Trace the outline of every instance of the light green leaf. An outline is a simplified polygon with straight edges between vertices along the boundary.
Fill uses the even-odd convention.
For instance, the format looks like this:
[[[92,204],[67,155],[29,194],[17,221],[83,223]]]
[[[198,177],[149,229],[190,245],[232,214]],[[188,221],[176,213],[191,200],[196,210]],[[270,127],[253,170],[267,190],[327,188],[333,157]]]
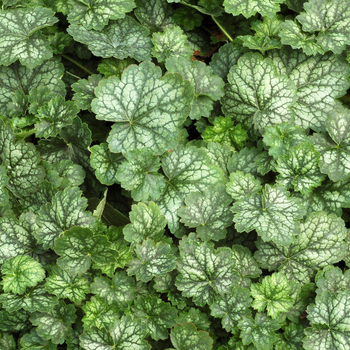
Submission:
[[[193,192],[188,195],[185,200],[185,206],[180,207],[177,214],[181,217],[180,222],[191,228],[196,228],[197,234],[203,241],[207,241],[212,240],[217,241],[226,237],[226,228],[231,225],[233,216],[229,209],[232,199],[227,195],[225,186],[222,184],[215,186],[210,186],[205,190],[203,194],[199,192]]]
[[[167,178],[166,187],[160,199],[157,203],[160,208],[162,214],[166,217],[170,231],[174,232],[179,229],[179,220],[177,215],[177,211],[184,202],[185,197],[191,192],[203,191],[211,185],[215,185],[226,182],[223,172],[221,169],[213,165],[209,165],[209,158],[204,150],[193,147],[187,147],[179,146],[166,158],[162,159],[162,169]]]
[[[51,203],[43,204],[39,210],[37,222],[40,227],[36,236],[39,242],[44,244],[45,247],[53,247],[56,239],[60,236],[60,234],[74,226],[88,227],[92,226],[95,220],[91,213],[85,210],[87,206],[87,199],[80,196],[83,194],[78,187],[68,187],[62,191],[57,192],[53,197]]]
[[[342,270],[338,267],[334,267],[330,265],[330,266],[324,268],[323,271],[319,271],[316,276],[315,279],[317,287],[316,292],[317,294],[321,294],[326,291],[330,293],[337,294],[346,290],[350,288],[350,270],[346,270],[343,275]]]
[[[235,226],[238,232],[251,232],[254,228],[264,241],[272,241],[279,245],[286,246],[293,242],[296,236],[299,232],[299,224],[297,220],[302,218],[306,214],[306,210],[299,199],[289,196],[289,192],[283,187],[279,185],[272,186],[266,185],[262,191],[262,195],[254,194],[248,197],[244,197],[233,204],[232,211],[236,214],[233,220],[236,224]]]
[[[282,47],[282,45],[279,39],[275,38],[265,37],[256,35],[254,36],[249,35],[245,35],[243,36],[239,36],[236,38],[242,41],[242,45],[252,50],[259,50],[263,55],[266,51],[274,49],[278,49]]]
[[[182,241],[180,244],[180,258],[177,262],[177,268],[180,273],[177,277],[176,282],[176,287],[182,291],[182,295],[186,297],[192,297],[195,304],[202,307],[206,304],[212,304],[215,299],[216,294],[222,295],[226,293],[230,293],[232,287],[237,279],[237,274],[234,270],[234,263],[231,250],[227,247],[223,247],[215,249],[207,242],[200,244],[195,241]]]
[[[181,74],[185,80],[189,80],[194,88],[194,99],[192,103],[192,108],[189,116],[192,119],[198,119],[203,116],[208,118],[214,106],[214,101],[219,100],[224,94],[223,89],[224,85],[224,81],[214,73],[211,67],[202,62],[196,60],[192,62],[190,59],[183,57],[169,57],[166,61],[165,65],[168,71],[174,73],[176,72]]]
[[[142,148],[141,150],[137,149],[132,150],[125,153],[126,162],[124,162],[118,167],[118,171],[116,175],[117,180],[120,181],[122,187],[127,190],[131,191],[131,195],[135,201],[146,201],[150,198],[154,200],[159,199],[160,196],[165,186],[164,176],[158,172],[160,165],[160,159],[154,156],[148,148]]]
[[[288,189],[293,186],[295,191],[299,191],[304,194],[310,193],[314,187],[320,186],[325,177],[319,170],[320,153],[316,152],[313,145],[308,142],[304,142],[290,149],[288,154],[278,157],[276,169],[280,174],[277,177],[276,181]]]
[[[166,28],[163,33],[159,32],[157,33],[153,33],[152,42],[154,46],[151,53],[153,56],[157,58],[158,62],[164,62],[167,58],[172,57],[181,57],[190,58],[193,53],[193,49],[190,47],[186,36],[180,27],[174,26],[175,27]]]
[[[34,328],[32,328],[30,333],[27,333],[21,338],[20,343],[24,350],[55,350],[57,349],[57,345],[52,343],[51,341],[47,341],[42,338],[37,334],[36,330],[35,326]]]
[[[257,130],[264,131],[265,127],[285,121],[290,121],[292,117],[290,108],[294,103],[296,99],[296,88],[294,83],[286,76],[278,75],[276,68],[272,61],[257,53],[250,52],[241,57],[238,61],[237,65],[231,68],[228,77],[229,84],[225,85],[225,95],[221,100],[225,115],[249,126],[253,124]]]
[[[7,186],[8,182],[8,178],[6,174],[6,168],[2,166],[0,166],[0,206],[3,206],[7,204],[9,199],[8,191],[7,191],[5,187]]]
[[[318,269],[325,267],[327,265],[339,262],[343,257],[345,253],[346,247],[344,240],[346,236],[346,231],[343,220],[334,214],[327,215],[325,212],[319,211],[320,212],[310,214],[300,226],[300,233],[295,239],[293,243],[287,247],[279,246],[272,242],[263,242],[259,239],[257,244],[258,250],[255,254],[255,257],[259,263],[261,268],[272,270],[278,270],[286,275],[288,279],[298,281],[301,283],[308,283]]]
[[[58,265],[72,274],[81,274],[87,271],[90,267],[92,261],[102,264],[109,264],[115,262],[118,256],[118,252],[110,248],[111,244],[105,236],[97,235],[94,236],[93,232],[89,229],[76,226],[65,232],[63,236],[57,239],[54,246],[55,251],[60,257],[57,261]]]
[[[193,89],[188,81],[184,81],[179,74],[166,74],[163,78],[161,69],[152,63],[144,62],[138,66],[134,65],[129,66],[124,72],[121,79],[114,77],[102,81],[95,90],[97,98],[92,101],[92,109],[97,115],[97,119],[115,122],[108,138],[109,147],[112,152],[125,152],[137,148],[148,147],[153,154],[160,154],[175,147],[180,139],[180,132],[178,126],[182,124],[190,112],[190,106],[193,96]]]
[[[113,57],[109,58],[102,59],[101,63],[98,66],[97,70],[107,78],[111,76],[116,76],[120,79],[125,68],[132,64],[135,64],[136,62],[134,59],[130,58],[126,58],[122,60],[117,59]]]
[[[160,241],[164,233],[164,229],[166,225],[166,221],[165,217],[161,213],[159,207],[153,202],[151,202],[147,205],[141,202],[136,205],[132,205],[131,210],[129,214],[131,223],[125,226],[123,230],[124,235],[125,239],[129,242],[140,243],[146,239],[150,238],[157,242]]]
[[[261,182],[255,178],[252,174],[248,173],[246,174],[241,171],[235,171],[230,174],[230,181],[226,185],[226,191],[233,199],[238,200],[245,196],[251,196],[260,192],[262,188]]]
[[[350,176],[350,110],[341,107],[331,114],[326,122],[326,127],[328,134],[318,133],[312,135],[311,138],[316,150],[321,153],[320,166],[321,172],[327,174],[332,181],[334,182],[347,180]]]
[[[109,20],[113,20],[123,18],[125,17],[125,13],[132,11],[136,5],[135,6],[134,0],[89,0],[85,1],[73,1],[74,7],[70,12],[67,18],[70,23],[82,25],[88,30],[90,29],[101,30],[107,25]]]
[[[280,325],[277,320],[273,320],[269,318],[266,314],[262,313],[257,313],[254,320],[250,317],[244,317],[238,324],[238,328],[242,330],[241,335],[242,340],[244,345],[252,343],[260,350],[267,350],[272,349],[274,340],[276,339],[274,331],[280,328]]]
[[[249,308],[251,304],[252,300],[248,289],[238,286],[234,286],[229,294],[219,295],[218,294],[214,302],[210,307],[211,311],[211,315],[217,318],[222,318],[222,326],[228,333],[232,330],[242,318],[244,316],[250,316],[251,312]]]
[[[254,147],[248,148],[250,147],[244,147],[239,152],[235,152],[229,160],[227,166],[230,173],[238,171],[242,171],[244,173],[249,173],[256,177],[260,177],[257,171],[257,167],[255,164],[258,156],[262,154],[262,151]]]
[[[154,277],[163,275],[170,271],[174,270],[176,266],[175,261],[175,257],[172,250],[170,245],[166,243],[162,242],[155,243],[152,239],[146,239],[142,244],[137,244],[135,249],[137,257],[129,262],[129,267],[127,271],[128,275],[136,275],[137,280],[140,280],[144,282],[148,282]]]
[[[89,50],[96,56],[105,58],[114,57],[120,59],[128,57],[134,58],[139,61],[150,61],[150,53],[152,46],[150,38],[148,38],[149,31],[130,16],[126,16],[125,18],[110,22],[110,23],[100,31],[85,29],[83,25],[71,24],[66,31],[73,36],[74,40],[82,43],[88,45]]]
[[[1,349],[6,350],[16,350],[16,343],[13,337],[14,336],[7,333],[4,333],[1,335],[0,342]]]
[[[95,145],[90,148],[91,154],[90,160],[91,166],[95,169],[95,173],[97,178],[101,183],[109,186],[117,182],[117,172],[120,165],[123,162],[124,158],[121,154],[117,153],[111,153],[106,142],[99,145]]]
[[[261,283],[256,283],[252,284],[251,289],[251,293],[254,299],[252,305],[252,307],[260,312],[267,310],[267,314],[274,319],[278,318],[281,313],[286,312],[293,306],[293,300],[291,296],[292,289],[290,284],[287,278],[284,274],[280,273],[275,273],[270,276],[265,276]]]
[[[60,268],[60,267],[56,265],[51,268],[50,275],[46,278],[45,289],[50,293],[56,295],[59,299],[63,299],[68,298],[73,302],[78,304],[85,299],[86,294],[90,293],[90,281],[87,275],[72,275],[67,271]]]
[[[197,331],[197,328],[192,323],[188,323],[183,325],[177,325],[172,329],[170,337],[173,345],[177,350],[212,350],[213,340],[206,331]]]
[[[26,255],[20,255],[5,261],[1,268],[2,275],[2,284],[4,292],[11,292],[15,294],[23,294],[26,290],[27,287],[34,287],[45,278],[45,271],[40,263],[39,263],[32,258]]]
[[[258,11],[262,16],[267,16],[271,18],[275,15],[275,13],[280,11],[280,6],[279,4],[284,2],[284,0],[269,0],[265,1],[261,0],[225,0],[223,4],[226,12],[238,17],[241,13],[244,17],[248,18],[255,15]]]
[[[324,51],[330,50],[337,54],[341,54],[346,47],[346,45],[350,45],[350,9],[346,0],[334,0],[330,1],[324,0],[310,0],[304,4],[304,8],[305,12],[303,12],[295,18],[302,24],[304,31],[313,33],[318,31],[317,39],[317,43],[321,46]]]
[[[206,147],[205,150],[208,155],[210,159],[210,164],[215,165],[222,169],[227,180],[229,176],[228,163],[228,162],[233,153],[230,147],[216,142],[209,142]]]
[[[69,334],[72,329],[71,324],[75,322],[76,317],[75,312],[76,310],[73,304],[66,305],[62,299],[58,305],[53,308],[53,309],[46,313],[41,312],[37,311],[31,315],[30,320],[34,326],[38,326],[37,329],[37,334],[45,340],[51,340],[55,344],[62,344],[67,338]]]
[[[27,8],[19,8],[0,12],[0,64],[7,66],[19,59],[21,63],[31,69],[36,67],[53,56],[51,49],[50,51],[49,43],[43,35],[40,30],[46,27],[51,26],[59,21],[54,16],[54,12],[47,8],[39,7],[29,7]]]
[[[339,350],[346,349],[350,339],[350,317],[348,312],[347,312],[350,301],[350,290],[346,290],[336,295],[330,293],[326,291],[316,296],[316,304],[312,304],[307,307],[308,319],[313,327],[304,329],[306,336],[303,340],[305,350]]]
[[[191,323],[195,325],[197,329],[206,330],[209,328],[211,323],[209,319],[209,315],[206,313],[200,311],[199,309],[195,308],[191,308],[187,311],[189,312],[184,311],[180,312],[179,317],[178,315],[175,319],[176,324],[180,324],[183,325],[187,323]]]
[[[80,345],[87,350],[97,350],[95,349],[104,350],[123,350],[127,349],[138,350],[150,350],[151,346],[143,339],[146,334],[145,326],[140,319],[132,320],[130,316],[126,315],[119,320],[116,320],[113,326],[111,326],[109,332],[104,329],[100,330],[96,328],[92,328],[92,330],[84,332],[80,337]]]

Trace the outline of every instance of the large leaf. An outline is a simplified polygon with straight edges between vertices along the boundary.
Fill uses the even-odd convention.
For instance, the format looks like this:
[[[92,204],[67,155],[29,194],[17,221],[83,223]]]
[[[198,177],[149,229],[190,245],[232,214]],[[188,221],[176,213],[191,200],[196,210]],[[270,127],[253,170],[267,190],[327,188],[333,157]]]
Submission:
[[[235,17],[241,14],[245,17],[248,18],[254,15],[258,12],[263,16],[273,17],[276,12],[279,12],[280,8],[279,4],[284,2],[284,0],[266,0],[268,1],[260,0],[225,0],[223,5],[224,5],[226,12],[233,14]]]
[[[167,74],[162,78],[161,69],[152,63],[144,62],[138,66],[134,65],[129,66],[123,73],[121,80],[115,77],[103,80],[95,90],[97,98],[92,101],[92,109],[97,115],[97,119],[115,122],[108,138],[109,147],[112,152],[125,152],[137,148],[148,147],[153,154],[160,154],[175,147],[180,139],[180,132],[178,126],[183,123],[190,111],[190,106],[193,96],[193,89],[188,81],[184,81],[179,74]]]
[[[23,348],[27,350],[55,350],[57,349],[57,345],[52,343],[51,341],[47,341],[40,337],[37,333],[36,328],[32,328],[31,332],[26,334],[21,338],[20,343]]]

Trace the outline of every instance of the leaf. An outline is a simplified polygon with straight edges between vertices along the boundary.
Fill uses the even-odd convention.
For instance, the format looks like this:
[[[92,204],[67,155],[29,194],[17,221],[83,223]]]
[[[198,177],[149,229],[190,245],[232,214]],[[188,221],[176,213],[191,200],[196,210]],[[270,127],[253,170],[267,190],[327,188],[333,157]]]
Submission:
[[[326,291],[330,293],[337,294],[346,290],[349,289],[350,283],[350,270],[346,270],[343,275],[342,270],[338,267],[328,266],[323,269],[323,271],[319,271],[316,276],[315,279],[317,287],[316,292],[317,294],[321,294]]]
[[[340,107],[339,109],[330,115],[326,123],[326,127],[328,134],[318,133],[314,134],[311,138],[316,150],[321,153],[320,166],[321,172],[328,175],[331,180],[335,182],[347,180],[350,176],[350,139],[349,135],[350,129],[350,110]]]
[[[132,205],[131,210],[129,214],[131,223],[125,226],[123,230],[124,235],[125,239],[129,242],[140,243],[144,241],[145,239],[150,238],[157,242],[160,241],[164,233],[164,229],[166,225],[166,221],[165,217],[161,213],[159,207],[153,202],[149,202],[148,206],[141,202],[136,205]]]
[[[222,327],[228,332],[232,331],[234,327],[236,327],[238,322],[242,319],[243,316],[251,316],[251,311],[249,310],[252,300],[248,289],[238,286],[234,286],[229,294],[219,295],[216,298],[214,302],[210,307],[211,311],[211,315],[217,318],[222,318]]]
[[[46,138],[57,136],[62,128],[72,124],[74,119],[77,115],[79,111],[78,107],[71,101],[67,101],[61,96],[57,96],[49,101],[47,105],[40,107],[37,112],[37,116],[40,120],[35,124],[36,130],[36,136]]]
[[[149,335],[155,340],[163,339],[167,339],[169,335],[167,328],[171,328],[176,325],[174,320],[178,312],[176,308],[170,306],[170,303],[166,303],[157,296],[151,296],[145,297],[139,296],[134,302],[134,304],[131,309],[134,316],[142,320],[142,322],[146,324],[146,329]]]
[[[292,117],[290,108],[296,100],[296,88],[293,82],[287,76],[278,75],[276,68],[272,61],[263,57],[257,53],[247,53],[239,59],[237,65],[231,68],[228,77],[229,84],[225,86],[225,96],[221,99],[224,114],[228,117],[234,118],[237,121],[249,125],[253,124],[256,129],[262,132],[267,126],[280,123],[284,121],[290,121]]]
[[[8,178],[6,174],[6,170],[5,167],[1,166],[0,167],[0,206],[3,206],[7,204],[9,199],[8,191],[7,191],[5,187],[7,186],[8,182]]]
[[[70,331],[72,330],[71,325],[75,321],[76,317],[75,312],[76,310],[73,304],[66,305],[62,299],[58,305],[53,308],[53,309],[46,313],[41,312],[37,311],[31,315],[30,320],[33,325],[37,326],[37,334],[45,340],[51,340],[55,344],[62,344],[68,336]]]
[[[278,270],[287,276],[288,280],[295,280],[301,283],[308,283],[318,269],[323,268],[324,266],[338,262],[342,259],[345,253],[346,247],[344,240],[346,236],[346,231],[343,220],[334,214],[327,215],[324,211],[310,214],[300,226],[300,233],[291,245],[287,247],[278,246],[272,242],[263,242],[259,239],[257,245],[259,250],[255,253],[255,257],[259,263],[261,268],[266,268],[270,270]]]
[[[209,186],[202,195],[200,192],[192,192],[185,198],[185,206],[180,207],[177,214],[181,217],[180,222],[191,228],[196,228],[197,234],[203,241],[207,241],[212,240],[217,241],[224,238],[226,235],[226,228],[231,225],[233,216],[229,209],[232,199],[228,196],[224,185]]]
[[[112,57],[123,59],[127,57],[133,58],[139,61],[150,61],[150,52],[152,47],[150,38],[148,38],[149,31],[130,16],[125,16],[125,18],[110,22],[106,27],[99,31],[91,29],[89,30],[85,29],[83,25],[71,24],[66,31],[77,41],[87,45],[89,49],[95,56],[107,58]]]
[[[250,147],[244,147],[239,152],[235,152],[229,160],[227,166],[229,173],[240,171],[244,173],[249,173],[256,177],[260,176],[258,175],[257,169],[256,162],[258,158],[262,153],[262,151],[254,147],[248,148]]]
[[[126,68],[132,64],[135,64],[136,62],[134,59],[130,58],[126,58],[122,60],[117,59],[113,57],[109,58],[106,58],[101,60],[101,62],[98,66],[97,70],[107,78],[111,76],[116,76],[120,79],[125,68]]]
[[[250,35],[246,35],[242,36],[238,36],[237,38],[242,41],[242,45],[252,50],[258,50],[263,54],[267,51],[269,50],[282,48],[282,45],[280,41],[276,38],[265,37],[257,35],[252,36]]]
[[[72,275],[67,271],[62,269],[58,266],[53,266],[50,272],[50,275],[46,278],[45,289],[50,293],[56,295],[59,299],[63,299],[68,298],[73,302],[78,304],[79,303],[86,298],[86,294],[90,293],[90,281],[87,275]]]
[[[2,265],[1,270],[3,276],[1,284],[2,284],[4,292],[11,292],[15,294],[23,294],[26,290],[27,287],[34,287],[45,278],[45,271],[42,267],[42,265],[30,257],[26,255],[17,256],[8,260]]]
[[[87,199],[81,197],[82,193],[78,187],[68,187],[62,191],[57,192],[53,197],[51,203],[43,204],[39,210],[37,222],[40,227],[36,236],[39,242],[44,244],[45,247],[53,247],[57,238],[59,237],[61,233],[69,229],[74,226],[89,227],[94,223],[95,219],[90,212],[85,211],[87,204]]]
[[[127,271],[128,275],[136,275],[136,278],[144,282],[148,282],[154,277],[163,275],[170,271],[174,270],[176,266],[175,261],[175,257],[172,253],[171,247],[169,244],[162,242],[155,243],[153,240],[147,239],[142,244],[137,244],[135,249],[137,257],[129,262],[129,267]]]
[[[127,160],[118,166],[118,171],[116,175],[117,180],[119,181],[124,189],[131,191],[131,195],[135,201],[146,201],[150,198],[154,200],[159,199],[160,196],[165,186],[164,176],[158,172],[160,165],[160,159],[154,156],[148,148],[139,149],[135,149],[125,153],[125,157]]]
[[[21,338],[20,343],[23,348],[27,350],[39,350],[43,349],[48,350],[55,350],[57,349],[57,345],[53,344],[51,341],[47,341],[43,339],[37,334],[36,329],[37,328],[32,328],[31,332],[26,334]]]
[[[180,27],[174,26],[175,27],[166,28],[163,33],[159,32],[152,35],[152,42],[154,46],[151,51],[151,55],[157,58],[158,62],[164,62],[167,58],[172,57],[179,57],[190,58],[193,53],[193,49],[190,47],[186,36]]]
[[[93,328],[89,331],[85,331],[80,337],[80,345],[87,350],[93,350],[97,349],[110,350],[114,349],[119,350],[123,350],[129,348],[135,350],[150,350],[151,346],[143,339],[146,335],[145,326],[140,319],[132,320],[130,316],[126,315],[119,320],[115,321],[114,325],[110,327],[110,333],[104,329],[100,330],[96,328]]]
[[[51,26],[59,21],[54,16],[54,12],[47,8],[39,7],[29,7],[27,8],[19,8],[11,10],[1,11],[0,16],[0,64],[7,66],[19,59],[21,63],[31,69],[43,63],[43,61],[52,57],[53,55],[48,42],[41,32],[41,29]]]
[[[307,307],[308,318],[312,327],[304,329],[306,337],[303,340],[305,350],[328,349],[332,349],[336,350],[341,349],[345,349],[349,341],[350,334],[349,315],[346,310],[347,310],[350,300],[350,290],[347,290],[340,293],[336,296],[326,291],[316,296],[316,304],[312,304]]]
[[[242,330],[241,335],[242,340],[244,345],[252,343],[260,350],[267,350],[272,349],[273,343],[275,340],[275,335],[274,331],[280,328],[278,321],[270,319],[266,314],[262,313],[257,313],[254,320],[253,318],[243,316],[243,318],[238,324],[238,328]]]
[[[27,311],[23,310],[19,310],[14,314],[4,310],[0,310],[0,330],[3,331],[16,332],[24,330],[26,330],[31,327],[30,326],[29,318],[30,314]]]
[[[203,330],[207,330],[210,326],[209,315],[200,311],[199,309],[195,308],[190,308],[188,312],[182,311],[184,312],[180,312],[179,317],[178,315],[175,319],[176,324],[180,324],[183,325],[187,323],[191,323],[195,325],[197,329]]]
[[[188,323],[183,325],[177,325],[172,329],[170,337],[171,337],[171,341],[174,347],[179,350],[212,350],[213,340],[206,331],[197,331],[196,327],[192,323]]]
[[[118,257],[118,253],[114,250],[110,249],[110,243],[105,236],[97,235],[94,236],[92,231],[88,228],[76,227],[72,227],[70,230],[65,232],[63,236],[58,238],[55,243],[55,252],[61,257],[57,260],[57,264],[62,268],[66,270],[73,275],[76,274],[81,274],[87,271],[90,267],[92,261],[102,264],[107,264],[115,262],[116,258]]]
[[[183,27],[185,31],[190,31],[194,29],[196,27],[200,27],[202,23],[203,19],[203,17],[194,8],[183,6],[176,8],[173,18],[177,24]]]
[[[282,334],[277,334],[277,341],[275,342],[275,346],[276,350],[298,350],[303,348],[302,340],[304,337],[304,328],[302,325],[298,324],[290,323],[289,325],[284,328],[284,333]]]
[[[279,245],[286,246],[293,242],[296,236],[299,232],[299,225],[297,220],[302,218],[307,213],[300,200],[289,196],[289,192],[283,187],[277,184],[273,187],[269,185],[265,185],[265,187],[262,191],[262,195],[254,194],[248,197],[244,197],[240,200],[234,203],[231,210],[236,214],[232,220],[236,223],[235,227],[238,232],[251,232],[254,228],[264,241],[272,241]]]
[[[232,154],[232,153],[231,149],[227,146],[216,142],[209,142],[206,149],[205,150],[210,159],[210,164],[218,166],[224,172],[224,176],[227,178],[229,177],[228,162]]]
[[[318,32],[317,39],[317,43],[321,46],[324,51],[330,50],[337,54],[341,54],[344,49],[350,44],[350,10],[346,1],[340,0],[333,0],[329,2],[325,0],[310,0],[304,4],[304,11],[295,18],[302,24],[304,31],[313,33],[314,32]]]
[[[111,185],[117,182],[117,172],[124,158],[121,154],[111,153],[106,142],[99,145],[95,145],[90,148],[91,153],[90,160],[91,166],[95,169],[95,173],[98,180],[103,184],[107,185]]]
[[[233,199],[238,200],[245,196],[251,196],[260,192],[262,188],[261,182],[255,178],[252,174],[248,173],[246,174],[241,171],[235,171],[230,174],[230,181],[226,185],[226,191]]]
[[[258,12],[263,16],[267,16],[271,18],[275,15],[275,13],[280,11],[280,3],[283,3],[283,0],[267,0],[269,1],[255,0],[251,1],[245,0],[225,0],[223,4],[226,12],[231,14],[237,16],[241,14],[246,18],[253,16]]]
[[[252,305],[253,308],[260,312],[267,310],[267,314],[273,319],[277,319],[280,314],[289,310],[293,305],[293,300],[291,296],[292,289],[290,284],[286,276],[281,273],[275,273],[270,276],[266,276],[262,281],[262,283],[256,283],[252,284],[251,289],[251,293],[254,299]]]
[[[88,30],[90,29],[101,30],[107,25],[109,20],[113,20],[123,18],[125,17],[125,13],[132,11],[136,5],[133,0],[89,0],[86,2],[73,2],[74,6],[70,12],[67,18],[70,23],[82,25]]]
[[[182,295],[186,297],[192,297],[195,304],[202,307],[206,304],[212,304],[217,294],[223,295],[230,292],[231,288],[235,282],[234,278],[237,273],[233,270],[234,266],[233,261],[231,256],[232,252],[228,247],[222,247],[214,250],[210,243],[205,242],[200,244],[194,241],[187,241],[180,243],[180,258],[177,262],[177,268],[180,273],[177,277],[176,282],[176,287],[182,291]]]
[[[97,115],[97,119],[115,122],[108,138],[109,147],[112,152],[123,152],[146,147],[154,154],[160,154],[175,147],[180,138],[180,132],[178,126],[183,123],[190,111],[190,106],[193,96],[193,91],[189,82],[183,80],[179,74],[167,74],[162,78],[161,69],[152,63],[144,62],[138,66],[134,65],[129,66],[124,72],[121,79],[114,77],[102,81],[95,90],[97,98],[92,101],[92,109]],[[132,108],[129,107],[132,100]]]
[[[319,153],[315,151],[314,146],[308,142],[304,142],[290,149],[288,154],[278,157],[276,169],[280,174],[277,177],[276,181],[288,189],[293,186],[295,191],[299,191],[304,194],[310,193],[314,187],[318,187],[325,178],[325,175],[322,175],[318,167],[320,159]]]
[[[4,333],[0,339],[0,345],[3,350],[16,350],[16,343],[13,337],[14,336],[7,333]]]
[[[174,232],[179,229],[179,220],[176,214],[178,210],[184,202],[185,197],[191,192],[201,191],[202,192],[211,185],[215,185],[226,182],[224,175],[221,169],[213,165],[209,165],[209,158],[204,150],[198,149],[195,147],[187,147],[179,146],[166,158],[162,159],[162,170],[167,178],[166,187],[160,199],[157,203],[162,213],[167,220],[170,231]]]

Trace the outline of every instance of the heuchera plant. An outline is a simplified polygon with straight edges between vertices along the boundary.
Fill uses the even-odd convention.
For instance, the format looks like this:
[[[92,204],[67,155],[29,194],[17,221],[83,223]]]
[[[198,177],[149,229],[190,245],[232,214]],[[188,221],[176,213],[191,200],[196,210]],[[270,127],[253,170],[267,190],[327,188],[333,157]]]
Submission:
[[[350,86],[350,0],[0,0],[0,350],[150,350],[178,349],[185,350],[350,350],[350,212]]]

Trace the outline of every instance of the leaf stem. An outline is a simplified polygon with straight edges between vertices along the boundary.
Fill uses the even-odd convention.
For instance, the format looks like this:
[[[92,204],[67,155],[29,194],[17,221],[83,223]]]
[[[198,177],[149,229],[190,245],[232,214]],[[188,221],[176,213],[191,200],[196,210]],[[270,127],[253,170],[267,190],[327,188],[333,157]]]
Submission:
[[[232,38],[224,28],[212,14],[211,16],[212,18],[217,25],[230,41],[233,42],[234,39]]]
[[[95,74],[88,69],[75,60],[68,56],[64,54],[61,54],[62,57],[70,61],[86,72],[91,75]]]

